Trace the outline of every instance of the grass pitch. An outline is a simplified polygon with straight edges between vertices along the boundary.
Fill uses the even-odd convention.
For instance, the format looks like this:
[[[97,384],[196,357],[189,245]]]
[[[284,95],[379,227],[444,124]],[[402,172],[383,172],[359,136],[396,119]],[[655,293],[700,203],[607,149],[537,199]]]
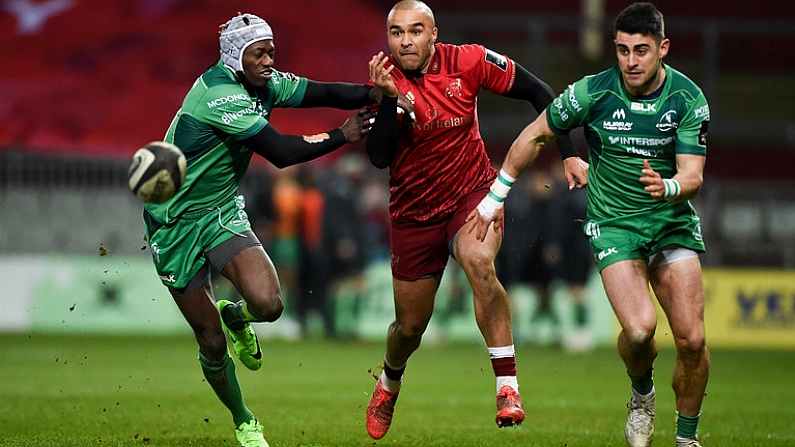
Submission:
[[[266,361],[261,371],[250,372],[237,362],[237,370],[247,403],[265,427],[265,435],[272,447],[301,446],[621,446],[629,383],[614,347],[604,348],[585,354],[571,355],[549,348],[519,346],[517,351],[521,389],[528,418],[522,427],[496,429],[494,380],[484,346],[425,344],[411,359],[390,433],[382,440],[372,441],[364,428],[364,413],[383,354],[383,343],[262,340]],[[62,336],[38,334],[0,334],[0,446],[236,446],[231,419],[202,377],[192,335],[160,337]],[[705,447],[795,446],[795,353],[786,351],[712,351],[713,367],[699,435]],[[672,446],[675,433],[673,395],[669,385],[673,351],[662,351],[654,370],[658,392],[655,446]]]

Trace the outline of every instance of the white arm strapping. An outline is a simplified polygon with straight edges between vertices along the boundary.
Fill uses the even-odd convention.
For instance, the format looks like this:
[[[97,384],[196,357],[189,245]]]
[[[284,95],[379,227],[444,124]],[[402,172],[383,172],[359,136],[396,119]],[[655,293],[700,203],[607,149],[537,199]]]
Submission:
[[[668,201],[672,201],[679,197],[681,193],[681,187],[678,181],[674,179],[663,179],[664,189],[664,194],[663,198]]]
[[[497,178],[490,187],[490,191],[479,204],[477,208],[482,217],[491,218],[497,210],[502,208],[504,202],[516,179],[511,176],[501,169]]]

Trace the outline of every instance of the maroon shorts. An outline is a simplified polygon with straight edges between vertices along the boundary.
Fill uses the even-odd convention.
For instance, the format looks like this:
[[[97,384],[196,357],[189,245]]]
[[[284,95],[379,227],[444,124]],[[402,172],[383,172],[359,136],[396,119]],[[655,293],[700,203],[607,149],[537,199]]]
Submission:
[[[395,279],[403,281],[413,281],[436,274],[444,270],[449,256],[453,254],[453,249],[455,238],[460,228],[466,223],[466,219],[470,212],[475,209],[489,190],[488,186],[475,190],[460,200],[450,218],[430,224],[397,222],[392,221],[390,234],[392,275]]]

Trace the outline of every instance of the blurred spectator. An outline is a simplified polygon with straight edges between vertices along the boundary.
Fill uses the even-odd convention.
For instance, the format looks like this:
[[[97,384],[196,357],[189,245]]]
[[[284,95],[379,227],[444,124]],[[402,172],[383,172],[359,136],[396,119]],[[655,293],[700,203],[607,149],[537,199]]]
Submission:
[[[568,190],[562,169],[556,167],[551,170],[535,169],[530,176],[518,178],[512,194],[506,202],[505,243],[498,257],[500,279],[510,290],[522,285],[532,286],[538,301],[531,316],[531,324],[537,329],[544,325],[549,325],[551,342],[573,350],[582,350],[590,348],[593,342],[588,326],[588,311],[584,290],[593,264],[590,246],[582,231],[581,225],[585,215],[586,198],[584,190]],[[566,286],[566,290],[572,301],[574,320],[574,332],[564,334],[561,320],[552,301],[552,293],[558,281]]]
[[[552,342],[557,343],[561,342],[560,321],[551,303],[551,285],[553,272],[554,249],[550,246],[550,240],[552,197],[552,179],[549,173],[543,170],[534,170],[530,176],[520,177],[514,186],[513,194],[505,203],[505,242],[498,256],[498,275],[509,291],[515,291],[518,286],[525,285],[532,287],[537,297],[537,304],[531,317],[531,323],[535,326],[543,322],[549,323],[553,329]],[[510,292],[510,297],[518,294]]]
[[[256,166],[252,163],[240,187],[241,192],[247,199],[247,213],[253,230],[263,245],[267,247],[271,245],[273,226],[276,217],[276,213],[273,194],[273,181],[272,176],[268,170],[263,167]]]
[[[548,256],[551,262],[553,278],[563,281],[572,304],[574,329],[564,337],[564,347],[571,351],[582,351],[591,349],[594,344],[593,334],[589,325],[590,319],[585,287],[594,268],[593,251],[582,229],[587,210],[587,192],[583,189],[568,190],[563,170],[557,167],[551,169],[553,180],[551,204],[553,202],[550,225],[552,249]]]
[[[299,174],[299,181],[302,188],[301,227],[301,247],[300,266],[298,280],[298,294],[296,298],[296,304],[298,321],[305,336],[309,333],[308,322],[313,310],[321,315],[325,335],[334,335],[335,331],[334,322],[334,310],[328,301],[329,277],[329,254],[324,245],[323,235],[326,200],[318,185],[321,166],[309,164],[303,166]]]
[[[364,268],[367,260],[366,243],[366,229],[362,214],[361,202],[364,171],[367,165],[363,157],[356,153],[348,153],[337,161],[325,180],[323,187],[325,202],[323,217],[323,232],[324,246],[329,258],[328,273],[331,284],[329,294],[336,299],[336,315],[338,319],[336,326],[336,335],[354,335],[355,329],[353,325],[358,319],[359,302],[365,286]]]
[[[390,225],[389,206],[389,199],[390,195],[386,180],[374,177],[367,179],[362,189],[361,210],[365,228],[366,250],[368,263],[383,261],[389,261],[390,257],[389,238]],[[383,171],[369,171],[377,174]]]
[[[300,240],[302,193],[301,187],[296,177],[298,170],[294,165],[283,169],[274,170],[273,198],[275,213],[271,243],[268,250],[278,271],[282,292],[288,312],[296,306],[290,304],[297,294],[297,274],[301,256]]]

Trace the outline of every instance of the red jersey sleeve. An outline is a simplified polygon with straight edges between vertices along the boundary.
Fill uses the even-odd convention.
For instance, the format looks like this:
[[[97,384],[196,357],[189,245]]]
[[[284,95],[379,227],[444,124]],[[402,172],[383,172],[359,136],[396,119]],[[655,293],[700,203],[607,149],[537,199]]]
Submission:
[[[462,45],[459,47],[458,62],[461,66],[463,72],[473,77],[482,88],[502,96],[512,88],[516,75],[516,67],[514,61],[505,55],[500,54],[489,49],[481,45]]]

